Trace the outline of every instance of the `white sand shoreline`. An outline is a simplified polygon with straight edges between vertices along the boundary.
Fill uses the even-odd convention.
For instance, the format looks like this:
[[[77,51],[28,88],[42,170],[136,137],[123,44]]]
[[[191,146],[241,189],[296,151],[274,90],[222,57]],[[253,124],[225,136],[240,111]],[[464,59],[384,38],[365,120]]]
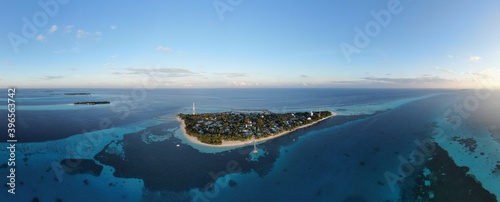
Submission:
[[[182,133],[190,143],[203,146],[210,147],[229,148],[240,147],[249,145],[253,145],[253,140],[239,141],[225,141],[223,140],[221,145],[215,145],[204,143],[200,141],[195,137],[188,135],[185,129],[185,122],[179,117],[177,117],[177,120],[181,123],[181,127]],[[268,137],[256,139],[255,141],[257,145],[271,139],[279,137],[295,131],[299,129],[308,127],[325,120],[329,118],[338,115],[334,112],[330,112],[333,114],[331,115],[323,118],[315,122],[311,123],[301,126],[289,131],[285,131]]]

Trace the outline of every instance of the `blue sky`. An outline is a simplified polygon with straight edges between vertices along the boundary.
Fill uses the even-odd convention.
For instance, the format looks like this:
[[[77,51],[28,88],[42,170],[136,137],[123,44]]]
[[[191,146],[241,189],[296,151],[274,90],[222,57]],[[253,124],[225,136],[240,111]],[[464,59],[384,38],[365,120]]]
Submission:
[[[244,87],[333,87],[424,88],[471,88],[480,85],[476,78],[484,79],[482,83],[500,87],[500,61],[500,2],[495,0],[475,1],[438,1],[384,0],[378,1],[344,0],[333,1],[321,0],[312,1],[216,0],[212,1],[174,0],[141,2],[137,1],[113,1],[41,0],[37,1],[4,1],[1,8],[0,47],[0,85],[7,86],[46,88],[82,87],[137,87],[144,86],[165,88]],[[377,18],[372,13],[389,14]]]

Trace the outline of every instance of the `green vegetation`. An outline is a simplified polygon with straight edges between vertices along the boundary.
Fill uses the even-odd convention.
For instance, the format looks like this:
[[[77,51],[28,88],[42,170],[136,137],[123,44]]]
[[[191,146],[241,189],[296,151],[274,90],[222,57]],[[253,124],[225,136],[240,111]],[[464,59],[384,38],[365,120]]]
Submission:
[[[185,122],[185,129],[187,134],[198,138],[199,141],[209,144],[218,145],[222,144],[222,140],[233,141],[243,141],[251,139],[254,135],[257,139],[274,135],[286,131],[291,131],[301,126],[315,122],[325,117],[332,115],[331,111],[320,111],[316,112],[278,113],[265,112],[255,113],[224,112],[220,113],[190,114],[181,114],[177,115]]]

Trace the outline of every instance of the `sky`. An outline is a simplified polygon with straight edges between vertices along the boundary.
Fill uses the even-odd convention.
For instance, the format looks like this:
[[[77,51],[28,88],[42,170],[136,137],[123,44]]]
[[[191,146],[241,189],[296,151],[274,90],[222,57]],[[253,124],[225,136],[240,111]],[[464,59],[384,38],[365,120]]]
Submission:
[[[0,10],[0,86],[24,88],[132,88],[136,87],[165,88],[473,88],[486,85],[500,88],[500,1],[492,0],[477,1],[385,0],[372,1],[354,0],[324,0],[304,1],[276,0],[272,1],[258,0],[166,0],[138,1],[58,0],[18,1],[3,1]]]

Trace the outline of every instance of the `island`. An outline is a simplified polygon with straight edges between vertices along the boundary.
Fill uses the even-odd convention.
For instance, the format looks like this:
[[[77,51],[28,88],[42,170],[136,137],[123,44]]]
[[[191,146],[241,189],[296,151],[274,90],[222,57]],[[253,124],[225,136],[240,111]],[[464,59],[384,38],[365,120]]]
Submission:
[[[92,96],[92,93],[84,93],[75,92],[71,93],[53,93],[48,95],[54,96],[58,96],[62,95],[67,96]],[[44,92],[54,92],[52,91],[41,91]]]
[[[65,93],[62,95],[73,96],[81,96],[82,95],[86,96],[90,96],[93,94],[89,93]]]
[[[75,105],[93,105],[106,104],[110,104],[110,101],[92,101],[88,102],[78,102],[72,103]]]
[[[182,131],[189,141],[199,144],[211,146],[238,146],[251,144],[254,138],[259,141],[263,141],[283,135],[296,130],[302,128],[315,124],[332,116],[337,115],[333,112],[327,111],[320,111],[285,113],[275,113],[268,111],[245,113],[247,112],[222,112],[218,113],[188,114],[178,114],[178,119],[181,123]]]

